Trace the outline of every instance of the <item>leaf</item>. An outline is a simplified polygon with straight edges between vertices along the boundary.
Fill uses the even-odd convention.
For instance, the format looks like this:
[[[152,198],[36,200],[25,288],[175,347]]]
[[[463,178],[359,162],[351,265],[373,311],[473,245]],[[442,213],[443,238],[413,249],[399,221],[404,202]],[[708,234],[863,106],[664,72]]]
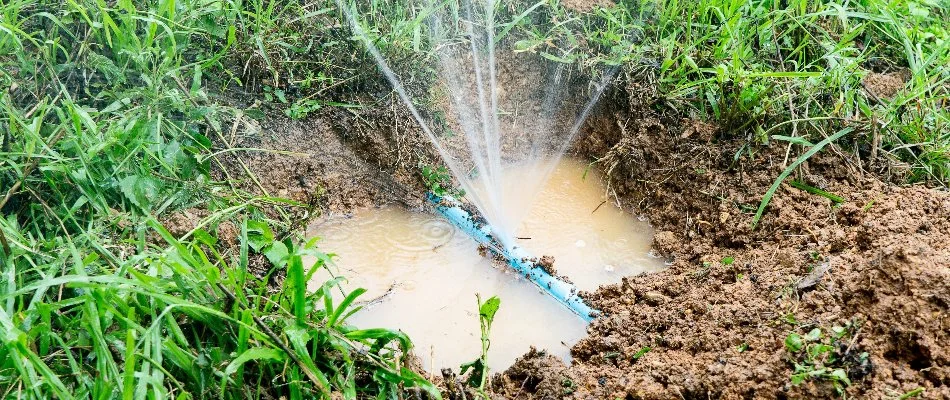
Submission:
[[[244,110],[244,114],[250,118],[256,120],[263,120],[266,116],[266,114],[261,110],[257,108],[249,108]]]
[[[812,147],[815,145],[802,137],[794,137],[782,135],[772,135],[771,138],[775,140],[785,141],[790,143],[795,144],[801,145],[807,147]]]
[[[119,182],[119,189],[129,202],[145,213],[151,211],[152,200],[157,199],[161,188],[161,182],[154,178],[136,175],[129,175]]]
[[[821,338],[822,334],[822,332],[820,328],[815,328],[809,332],[806,336],[806,340],[812,342],[817,341]]]
[[[647,353],[652,350],[652,348],[647,346],[646,346],[644,347],[643,347],[636,353],[632,356],[632,360],[635,361],[641,358]]]
[[[276,241],[264,248],[263,253],[273,266],[279,267],[285,265],[289,252],[288,247],[282,242]]]
[[[525,39],[519,40],[514,44],[514,52],[520,52],[529,51],[539,45],[543,43],[543,41],[535,39]]]
[[[490,327],[494,317],[500,306],[500,300],[497,296],[493,296],[480,305],[479,310],[480,318],[484,319]]]
[[[348,294],[344,300],[338,305],[328,320],[327,325],[332,327],[339,323],[344,323],[345,317],[340,318],[343,314],[356,299],[359,296],[366,292],[366,289],[358,288]]]
[[[270,348],[256,347],[247,350],[233,360],[226,368],[224,372],[227,375],[231,375],[238,371],[239,368],[249,361],[256,360],[268,360],[278,362],[284,362],[285,354],[281,350]]]
[[[789,351],[794,353],[800,351],[804,343],[802,337],[796,333],[792,332],[786,337],[785,342],[786,347]]]
[[[832,371],[830,375],[833,379],[842,382],[846,385],[850,386],[851,382],[846,373],[844,369],[839,368]]]
[[[262,251],[260,250],[274,242],[274,235],[271,229],[265,222],[250,220],[247,223],[247,231],[248,243],[253,250],[257,252]]]
[[[467,371],[471,369],[472,371],[467,380],[466,383],[473,387],[478,387],[481,380],[482,375],[486,369],[483,363],[481,358],[479,358],[467,363],[460,365],[460,375],[464,375]]]
[[[830,345],[822,344],[814,344],[807,347],[807,351],[809,359],[814,360],[818,359],[822,356],[820,355],[831,352],[834,349]]]
[[[109,58],[94,52],[88,52],[86,58],[87,64],[92,68],[103,75],[107,80],[112,81],[117,84],[125,83],[125,76],[122,70],[116,66],[116,64]]]
[[[400,371],[400,375],[405,383],[414,386],[418,387],[425,391],[429,396],[430,398],[440,400],[442,399],[441,394],[437,387],[420,375],[410,369],[403,367]]]
[[[561,57],[556,56],[546,52],[541,52],[540,55],[545,58],[552,61],[562,63],[569,64],[573,62],[573,60],[567,58]]]
[[[794,385],[798,385],[802,383],[807,378],[807,374],[795,374],[791,376],[790,380],[793,386]]]
[[[288,270],[287,275],[291,285],[293,306],[294,314],[300,324],[306,324],[306,295],[307,283],[304,279],[303,265],[300,256],[294,255],[288,264]],[[275,242],[273,247],[284,246],[282,242]],[[286,248],[284,249],[285,255],[282,257],[286,257]]]
[[[793,180],[790,184],[792,187],[809,192],[809,193],[825,197],[829,199],[835,203],[843,203],[845,199],[837,195],[814,187],[797,180]]]

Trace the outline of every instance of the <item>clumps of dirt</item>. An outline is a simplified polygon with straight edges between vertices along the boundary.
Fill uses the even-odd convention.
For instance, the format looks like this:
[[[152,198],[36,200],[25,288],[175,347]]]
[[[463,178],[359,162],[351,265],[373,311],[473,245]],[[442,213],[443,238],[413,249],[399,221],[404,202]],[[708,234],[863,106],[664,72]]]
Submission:
[[[204,220],[212,214],[209,210],[204,208],[190,208],[177,211],[164,215],[160,219],[161,224],[174,238],[181,238],[198,228],[214,233],[216,237],[225,248],[233,248],[238,244],[239,230],[233,222],[228,220],[219,221],[206,221]],[[152,233],[149,240],[156,243],[162,243],[165,241],[156,233]],[[207,226],[202,225],[207,222]]]
[[[238,228],[232,221],[223,221],[218,226],[216,230],[216,236],[221,243],[226,248],[235,248],[239,243],[240,230]]]
[[[903,89],[906,83],[911,77],[909,69],[902,69],[897,71],[886,73],[868,72],[862,80],[862,84],[868,92],[878,99],[892,99],[899,91]]]
[[[514,364],[503,373],[496,376],[492,381],[494,392],[505,392],[509,398],[519,398],[532,397],[548,399],[562,398],[575,392],[577,388],[576,378],[571,370],[558,358],[532,346],[528,352],[517,360]]]
[[[548,255],[544,255],[535,263],[536,267],[540,268],[547,273],[552,276],[557,276],[557,271],[554,266],[555,260],[553,256]]]
[[[565,8],[581,12],[589,12],[593,11],[597,8],[610,8],[616,4],[610,0],[564,0],[562,3]]]
[[[308,206],[287,208],[301,221],[310,220],[324,211],[339,213],[396,201],[414,208],[423,204],[423,184],[416,169],[419,163],[430,159],[429,148],[404,109],[380,106],[361,109],[325,109],[305,119],[295,120],[281,116],[276,112],[261,121],[239,116],[231,137],[219,140],[214,144],[223,150],[241,148],[250,150],[229,152],[222,156],[222,167],[215,171],[215,175],[251,193],[287,198]]]
[[[743,141],[720,138],[708,124],[674,120],[647,109],[620,110],[594,119],[577,150],[610,171],[610,187],[632,212],[647,215],[656,230],[655,249],[673,260],[668,271],[624,278],[621,284],[607,286],[585,296],[591,304],[605,314],[591,324],[588,336],[571,349],[575,360],[567,370],[553,365],[531,376],[574,376],[575,391],[555,397],[590,398],[812,398],[838,395],[830,378],[812,378],[794,386],[790,380],[796,361],[784,343],[791,333],[803,335],[817,326],[827,333],[840,326],[855,326],[846,340],[849,358],[867,352],[867,362],[850,363],[847,371],[855,380],[844,389],[849,397],[887,398],[922,388],[922,398],[950,398],[950,288],[950,193],[919,186],[901,187],[887,184],[855,163],[846,151],[831,146],[810,161],[792,178],[845,198],[841,204],[783,183],[756,230],[750,224],[761,197],[785,166],[785,149],[774,147],[739,153]],[[548,398],[551,392],[530,392],[509,378],[497,390],[506,396]]]
[[[201,220],[210,214],[209,210],[201,208],[190,208],[171,213],[161,218],[160,223],[171,235],[177,238],[181,238],[197,227]]]

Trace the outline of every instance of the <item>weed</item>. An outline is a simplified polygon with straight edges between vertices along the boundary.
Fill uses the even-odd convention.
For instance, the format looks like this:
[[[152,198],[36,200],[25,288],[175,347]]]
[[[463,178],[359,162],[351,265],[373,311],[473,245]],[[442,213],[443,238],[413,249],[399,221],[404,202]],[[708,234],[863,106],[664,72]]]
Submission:
[[[898,397],[899,400],[904,400],[912,398],[917,397],[923,393],[925,388],[921,388],[919,387],[915,389],[910,391],[903,394]]]
[[[561,392],[562,395],[568,395],[574,393],[577,389],[577,384],[572,380],[567,378],[563,378],[561,382],[562,391]]]
[[[756,227],[764,211],[774,194],[781,184],[795,169],[828,144],[838,139],[851,132],[853,129],[849,127],[841,130],[818,143],[810,148],[810,149],[800,156],[784,170],[766,192],[761,201],[752,222],[752,228]]]
[[[440,197],[448,195],[459,198],[465,195],[464,189],[455,187],[452,182],[452,176],[445,166],[441,166],[434,168],[427,165],[420,165],[420,170],[425,184],[429,191],[435,195]]]
[[[640,349],[631,357],[631,361],[632,363],[637,361],[641,358],[647,353],[653,349],[647,346],[645,346]]]
[[[793,331],[787,335],[784,342],[794,368],[790,380],[793,385],[798,385],[807,380],[818,380],[830,382],[839,394],[844,394],[845,389],[852,384],[852,380],[867,375],[870,371],[870,362],[868,353],[864,352],[858,353],[852,350],[853,344],[846,342],[855,334],[852,323],[848,323],[845,327],[838,326],[832,327],[827,336],[821,328],[814,328],[804,335]]]
[[[311,113],[320,109],[322,106],[320,102],[312,99],[302,99],[296,101],[289,107],[285,111],[285,115],[293,119],[304,119]]]
[[[497,296],[492,296],[484,302],[481,301],[480,295],[476,294],[477,302],[479,309],[479,316],[481,348],[481,354],[477,359],[460,366],[460,375],[472,370],[467,381],[469,385],[476,389],[483,398],[488,399],[489,397],[484,389],[488,378],[487,356],[490,345],[490,334],[491,326],[497,311],[500,305],[500,300]]]

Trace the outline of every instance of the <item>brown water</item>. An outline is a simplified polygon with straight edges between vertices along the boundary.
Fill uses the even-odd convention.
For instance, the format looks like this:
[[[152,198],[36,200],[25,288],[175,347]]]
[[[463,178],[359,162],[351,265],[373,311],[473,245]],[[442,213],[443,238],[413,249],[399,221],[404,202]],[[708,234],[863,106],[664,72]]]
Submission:
[[[479,330],[475,292],[483,297],[498,296],[502,301],[492,329],[488,365],[497,371],[507,367],[533,345],[569,361],[569,348],[586,333],[586,323],[532,284],[505,268],[497,268],[478,254],[475,242],[437,215],[410,212],[396,206],[358,211],[352,218],[331,218],[311,226],[310,233],[322,238],[321,249],[338,254],[331,272],[348,278],[347,288],[363,287],[369,290],[361,299],[368,304],[348,321],[353,325],[401,329],[413,339],[418,355],[430,371],[458,366],[477,357],[480,351]],[[624,212],[605,200],[605,189],[599,177],[589,172],[584,180],[586,164],[571,160],[562,160],[517,232],[519,244],[535,255],[553,255],[558,274],[568,276],[581,290],[593,290],[600,285],[618,282],[623,276],[659,270],[664,267],[663,260],[649,255],[653,231],[648,224]],[[506,175],[513,183],[528,173],[526,168],[515,168]],[[328,277],[328,272],[317,276],[312,283],[313,289]]]

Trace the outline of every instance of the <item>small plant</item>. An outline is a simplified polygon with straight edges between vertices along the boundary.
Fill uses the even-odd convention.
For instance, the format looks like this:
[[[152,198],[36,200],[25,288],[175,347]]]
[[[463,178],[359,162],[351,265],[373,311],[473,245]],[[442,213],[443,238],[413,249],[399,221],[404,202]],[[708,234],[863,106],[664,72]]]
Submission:
[[[284,111],[285,115],[293,119],[304,119],[311,113],[318,110],[322,107],[321,103],[316,100],[310,99],[302,99],[294,102],[286,109]]]
[[[647,346],[644,346],[636,353],[632,356],[632,362],[635,362],[641,358],[647,353],[652,350],[652,348]]]
[[[427,165],[420,165],[420,167],[425,184],[429,191],[436,195],[441,197],[446,195],[450,195],[456,197],[461,197],[465,195],[464,189],[452,186],[452,177],[448,170],[443,165],[435,168]]]
[[[288,103],[285,92],[281,89],[268,86],[264,86],[263,91],[264,98],[268,103],[273,102],[276,100],[284,104]]]
[[[487,355],[490,345],[490,330],[495,315],[500,305],[500,299],[494,295],[484,302],[481,301],[480,295],[476,294],[476,298],[479,306],[479,318],[481,334],[481,354],[479,358],[470,362],[460,365],[461,374],[464,374],[470,370],[472,371],[467,381],[470,386],[474,387],[483,398],[488,399],[489,397],[484,390],[488,378]]]
[[[837,326],[831,328],[830,335],[826,335],[821,328],[816,327],[803,336],[793,331],[788,334],[785,340],[785,346],[790,355],[790,361],[794,367],[794,371],[790,378],[792,385],[798,385],[808,380],[820,380],[830,382],[839,394],[844,394],[845,389],[852,384],[852,379],[861,377],[870,372],[870,361],[868,352],[852,352],[852,345],[845,340],[852,336],[852,324],[848,323],[845,327]]]

